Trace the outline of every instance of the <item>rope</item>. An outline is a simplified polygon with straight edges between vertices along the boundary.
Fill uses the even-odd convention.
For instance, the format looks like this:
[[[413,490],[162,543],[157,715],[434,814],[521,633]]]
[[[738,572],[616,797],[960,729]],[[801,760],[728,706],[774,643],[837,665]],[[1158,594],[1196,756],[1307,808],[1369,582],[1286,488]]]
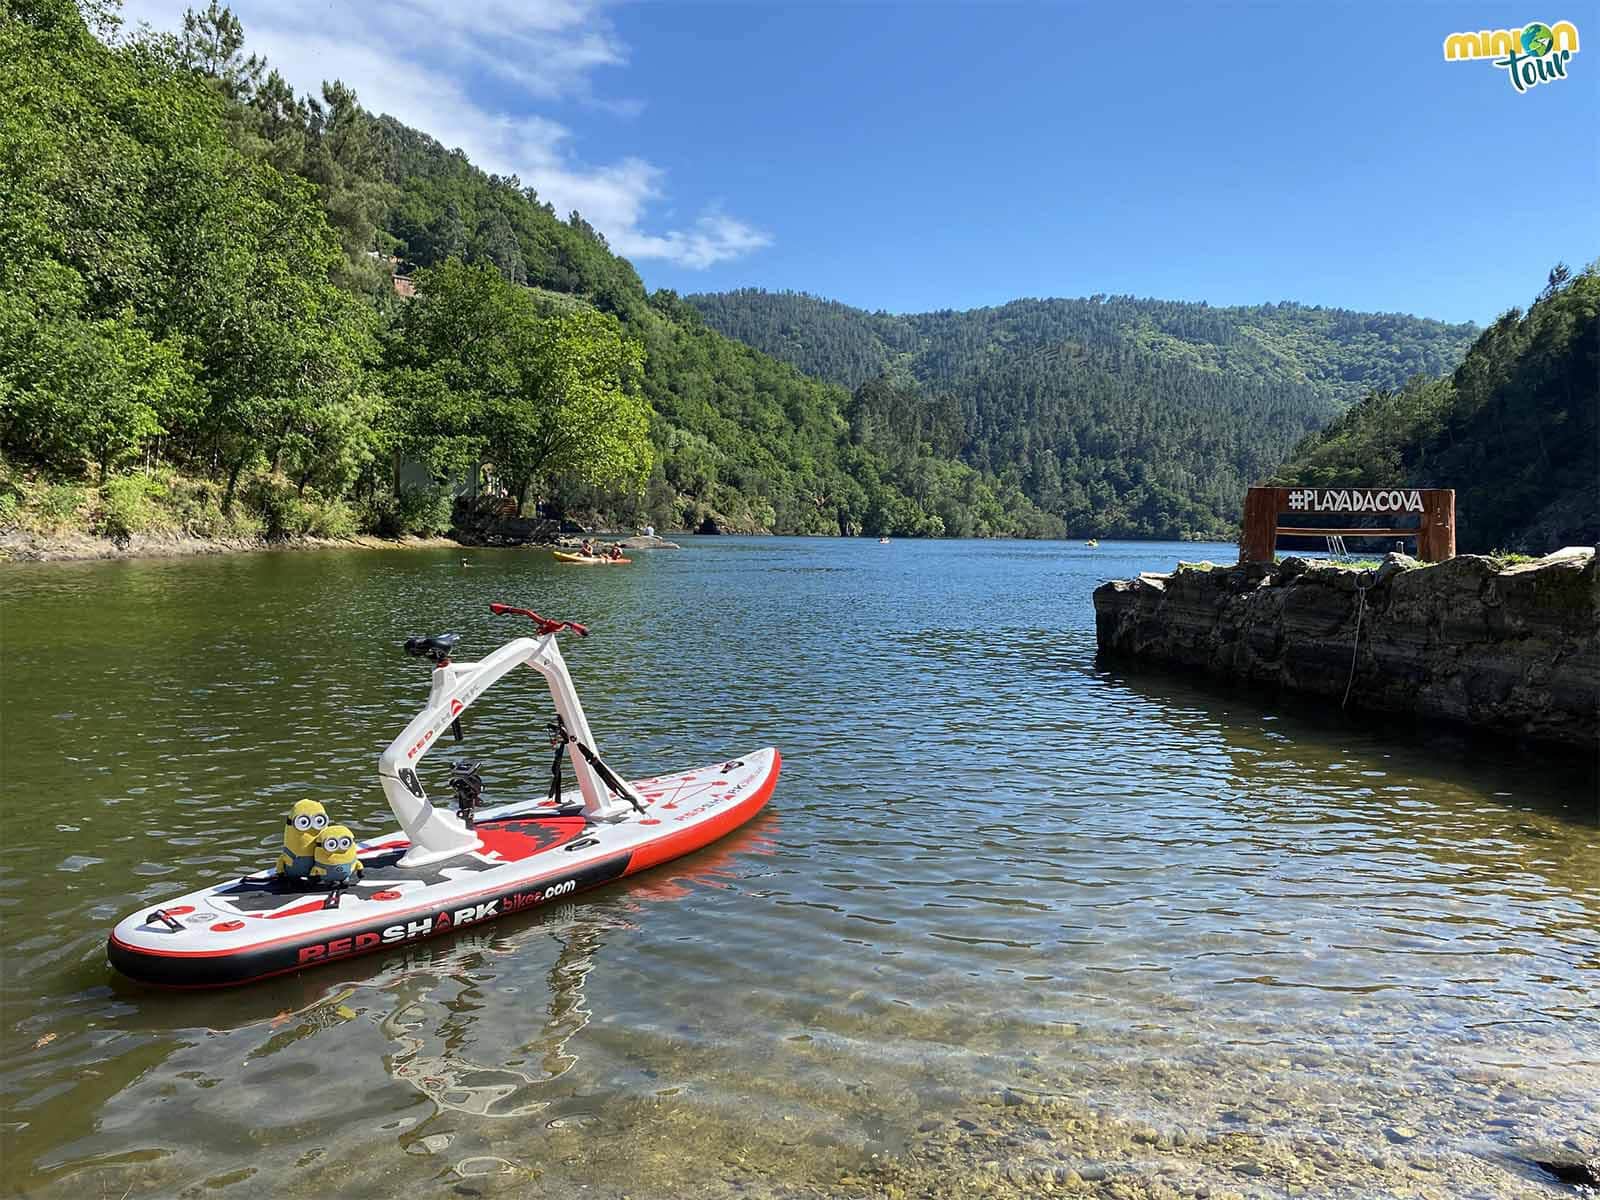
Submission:
[[[552,768],[551,799],[559,805],[562,783],[562,761],[569,743],[577,749],[604,783],[621,798],[627,801],[640,814],[647,812],[634,790],[620,780],[592,749],[571,735],[566,729],[563,717],[558,713],[555,720],[547,725],[555,752]]]
[[[1351,662],[1347,685],[1341,704],[1341,709],[1346,708],[1353,685],[1356,668],[1361,628],[1362,617],[1364,613],[1365,595],[1376,580],[1371,572],[1364,571],[1358,577],[1356,585],[1357,605]],[[1363,585],[1362,578],[1367,578],[1368,582]]]
[[[563,759],[566,755],[567,733],[562,719],[558,713],[556,720],[548,724],[547,728],[550,732],[554,754],[551,770],[551,779],[548,799],[555,804],[560,804],[563,789],[562,772]]]

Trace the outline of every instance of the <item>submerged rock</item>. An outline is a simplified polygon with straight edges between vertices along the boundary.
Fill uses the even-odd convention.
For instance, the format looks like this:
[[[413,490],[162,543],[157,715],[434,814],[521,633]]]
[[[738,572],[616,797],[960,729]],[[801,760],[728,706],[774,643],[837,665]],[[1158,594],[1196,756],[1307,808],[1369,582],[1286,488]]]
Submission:
[[[627,550],[673,549],[681,549],[679,544],[663,538],[658,535],[647,535],[641,534],[620,539],[618,544]]]
[[[1583,1159],[1578,1158],[1560,1159],[1533,1159],[1535,1165],[1560,1181],[1578,1187],[1600,1189],[1600,1156]]]

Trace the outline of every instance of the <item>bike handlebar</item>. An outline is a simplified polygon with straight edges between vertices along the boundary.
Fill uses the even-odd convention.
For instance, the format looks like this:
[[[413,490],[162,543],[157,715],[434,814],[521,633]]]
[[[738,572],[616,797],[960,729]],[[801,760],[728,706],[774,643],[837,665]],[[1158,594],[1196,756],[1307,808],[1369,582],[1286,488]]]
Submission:
[[[496,615],[505,615],[526,616],[534,622],[540,634],[545,635],[557,633],[563,629],[570,629],[581,637],[587,637],[589,632],[586,626],[576,622],[552,620],[544,617],[530,609],[511,606],[500,602],[490,602],[490,611]]]

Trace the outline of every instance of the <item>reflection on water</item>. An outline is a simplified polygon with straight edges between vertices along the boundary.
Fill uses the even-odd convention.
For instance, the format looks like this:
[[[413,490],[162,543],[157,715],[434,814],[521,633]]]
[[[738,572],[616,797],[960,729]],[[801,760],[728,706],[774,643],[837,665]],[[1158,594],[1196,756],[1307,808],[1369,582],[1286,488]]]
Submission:
[[[1600,822],[1588,764],[1534,760],[1456,734],[1362,720],[1179,678],[1107,670],[1095,660],[1089,593],[1098,580],[1197,556],[1196,547],[705,540],[616,573],[561,572],[525,552],[429,553],[358,552],[6,569],[0,599],[4,635],[1,1084],[6,1185],[25,1195],[307,1194],[523,1194],[736,1195],[830,1188],[877,1162],[966,1180],[959,1135],[1024,1164],[1043,1110],[986,1099],[1067,1096],[1088,1108],[1050,1131],[1060,1156],[1182,1154],[1174,1181],[1233,1166],[1239,1137],[1277,1174],[1227,1181],[1273,1194],[1341,1177],[1353,1196],[1395,1190],[1390,1173],[1432,1170],[1466,1194],[1525,1194],[1512,1149],[1591,1127],[1600,1086]],[[407,634],[458,629],[476,653],[506,635],[483,610],[496,597],[594,623],[570,658],[607,756],[641,776],[775,742],[786,772],[768,812],[710,851],[544,913],[230,993],[158,995],[114,979],[103,962],[104,931],[126,909],[270,859],[286,803],[313,794],[366,834],[390,822],[371,775],[377,753],[422,697],[426,679],[394,649]],[[542,787],[537,687],[487,705],[467,733],[493,803]]]
[[[578,1060],[567,1048],[569,1040],[587,1025],[591,1014],[584,1001],[584,983],[603,940],[600,926],[567,913],[566,918],[546,918],[538,932],[553,937],[561,949],[548,974],[547,1014],[533,1038],[511,1049],[504,1063],[476,1062],[459,1052],[476,1015],[487,1006],[483,983],[471,972],[418,990],[419,994],[405,998],[381,1026],[398,1047],[388,1066],[392,1075],[413,1085],[442,1111],[453,1111],[480,1117],[524,1117],[549,1108],[544,1086],[566,1073]],[[514,953],[526,935],[486,948],[490,954]],[[446,1015],[437,1024],[428,1020],[429,1009],[442,1009]]]

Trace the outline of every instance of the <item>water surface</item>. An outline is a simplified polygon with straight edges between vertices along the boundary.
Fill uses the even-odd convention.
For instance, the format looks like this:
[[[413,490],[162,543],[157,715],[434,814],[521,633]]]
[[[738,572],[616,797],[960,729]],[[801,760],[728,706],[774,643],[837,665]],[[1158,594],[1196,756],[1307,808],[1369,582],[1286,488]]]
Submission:
[[[1006,1096],[1069,1095],[1104,1118],[1217,1147],[1236,1132],[1311,1160],[1320,1145],[1374,1171],[1472,1170],[1472,1190],[1418,1174],[1421,1194],[1541,1195],[1518,1149],[1600,1127],[1600,833],[1592,772],[1437,730],[1329,717],[1325,710],[1096,664],[1090,592],[1099,581],[1233,549],[1174,545],[697,539],[605,573],[557,567],[536,552],[335,551],[0,568],[3,659],[0,1156],[8,1195],[571,1195],[826,1195],[891,1163],[931,1162],[925,1143],[958,1114]],[[427,670],[398,651],[407,634],[456,631],[478,652],[519,631],[486,613],[495,598],[594,626],[567,654],[603,751],[625,773],[644,776],[776,743],[786,764],[772,807],[747,828],[705,852],[559,908],[454,937],[221,994],[160,994],[119,981],[104,962],[104,933],[126,911],[270,861],[288,804],[312,795],[366,836],[393,824],[375,781],[376,755],[425,698]],[[543,786],[547,698],[531,673],[472,710],[465,751],[483,759],[487,802]],[[1245,1194],[1280,1194],[1272,1176],[1243,1174],[1234,1183]],[[437,795],[450,753],[428,760]]]

